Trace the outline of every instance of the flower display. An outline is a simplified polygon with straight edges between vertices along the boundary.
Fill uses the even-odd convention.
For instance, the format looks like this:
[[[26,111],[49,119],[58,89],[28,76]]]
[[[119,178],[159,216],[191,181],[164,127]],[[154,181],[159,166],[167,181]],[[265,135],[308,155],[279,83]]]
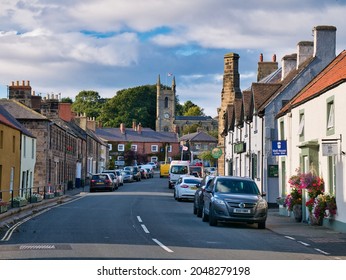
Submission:
[[[294,205],[301,203],[302,199],[302,194],[303,190],[306,190],[309,198],[306,202],[305,205],[313,219],[317,221],[322,221],[324,217],[330,217],[336,214],[337,209],[335,196],[328,194],[324,193],[325,184],[323,178],[317,175],[316,172],[312,171],[305,173],[301,173],[299,169],[296,169],[297,174],[291,176],[288,182],[291,188],[291,193],[286,196],[285,204],[288,210],[292,211]]]

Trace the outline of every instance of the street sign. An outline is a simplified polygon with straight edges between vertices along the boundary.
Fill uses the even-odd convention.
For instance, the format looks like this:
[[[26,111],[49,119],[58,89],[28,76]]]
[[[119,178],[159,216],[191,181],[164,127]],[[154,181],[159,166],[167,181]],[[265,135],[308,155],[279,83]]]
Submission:
[[[285,140],[282,140],[278,141],[272,141],[272,155],[275,156],[286,156],[287,154],[287,141]]]

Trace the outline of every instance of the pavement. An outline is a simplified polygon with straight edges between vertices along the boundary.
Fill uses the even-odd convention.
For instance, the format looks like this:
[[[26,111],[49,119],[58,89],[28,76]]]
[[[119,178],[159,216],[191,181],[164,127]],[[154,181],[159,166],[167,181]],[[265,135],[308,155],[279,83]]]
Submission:
[[[266,226],[267,229],[286,238],[299,243],[303,246],[310,247],[322,254],[331,256],[335,259],[342,259],[346,260],[346,232],[339,232],[324,226],[311,225],[304,222],[296,222],[294,218],[281,215],[278,208],[269,208]],[[46,199],[37,203],[32,203],[24,207],[9,209],[7,212],[0,214],[0,236],[2,237],[9,228],[28,217],[29,217],[49,208],[65,203],[78,198],[85,193],[89,192],[88,186],[85,189],[77,188],[67,191],[63,196],[50,199]]]

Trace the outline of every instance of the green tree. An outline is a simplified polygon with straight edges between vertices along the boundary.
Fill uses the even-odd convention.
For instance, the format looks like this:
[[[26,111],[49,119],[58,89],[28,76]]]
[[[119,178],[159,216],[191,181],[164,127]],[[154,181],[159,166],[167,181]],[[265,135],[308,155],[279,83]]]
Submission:
[[[132,127],[132,122],[135,120],[137,124],[141,123],[142,127],[147,127],[155,129],[156,113],[156,85],[146,85],[118,91],[116,95],[105,103],[101,110],[101,113],[98,119],[103,123],[103,126],[114,127],[118,127],[122,123],[124,123],[126,127]]]
[[[215,166],[217,159],[216,159],[212,156],[212,152],[210,151],[205,151],[203,152],[198,156],[201,160],[205,161],[209,161],[211,165],[211,166]]]
[[[61,103],[71,103],[72,105],[73,101],[70,97],[65,97],[61,99]]]
[[[87,91],[83,90],[77,95],[75,101],[72,105],[72,109],[75,113],[82,114],[86,114],[87,117],[93,117],[97,118],[99,116],[101,109],[103,105],[100,99],[100,96],[98,92],[94,91]]]

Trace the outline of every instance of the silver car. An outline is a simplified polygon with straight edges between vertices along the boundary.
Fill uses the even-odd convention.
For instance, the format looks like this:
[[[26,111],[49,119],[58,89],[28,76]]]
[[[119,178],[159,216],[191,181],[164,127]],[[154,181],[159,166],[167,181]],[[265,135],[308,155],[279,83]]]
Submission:
[[[216,176],[206,188],[204,194],[204,200],[202,216],[203,221],[209,221],[210,226],[216,226],[219,221],[242,222],[249,223],[257,223],[259,229],[264,229],[266,224],[268,205],[262,194],[260,192],[255,182],[249,178],[229,176]]]

